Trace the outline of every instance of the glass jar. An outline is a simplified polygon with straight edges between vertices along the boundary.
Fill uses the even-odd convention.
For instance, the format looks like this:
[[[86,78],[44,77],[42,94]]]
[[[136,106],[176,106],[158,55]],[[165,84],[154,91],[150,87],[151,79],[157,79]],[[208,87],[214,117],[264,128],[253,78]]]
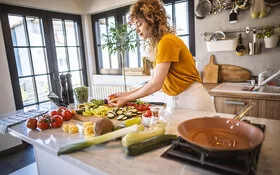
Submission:
[[[161,126],[165,127],[166,126],[166,122],[163,120],[162,119],[161,115],[163,108],[162,106],[151,106],[150,108],[152,115],[149,126],[151,128],[153,128],[158,126],[163,127]]]

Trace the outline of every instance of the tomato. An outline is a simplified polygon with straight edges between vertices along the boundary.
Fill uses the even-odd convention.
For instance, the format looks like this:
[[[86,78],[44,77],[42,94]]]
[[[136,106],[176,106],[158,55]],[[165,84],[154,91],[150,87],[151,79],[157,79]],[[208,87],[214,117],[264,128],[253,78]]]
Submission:
[[[60,114],[61,113],[66,110],[68,109],[64,106],[60,106],[60,108],[59,106],[57,110]]]
[[[64,110],[62,113],[62,117],[64,121],[68,121],[72,119],[73,115],[73,113],[69,110]]]
[[[51,110],[53,111],[50,111],[49,115],[50,113],[50,117],[53,117],[55,115],[61,115],[59,116],[63,115],[59,112],[55,110]]]
[[[29,118],[26,122],[26,124],[27,128],[28,128],[33,130],[37,128],[37,121],[38,123],[37,119],[33,118]]]
[[[151,110],[147,110],[146,112],[145,110],[144,116],[147,117],[151,117],[152,115],[152,114]]]
[[[54,128],[58,128],[62,126],[63,122],[63,118],[59,115],[55,115],[51,117],[51,127]]]
[[[50,117],[49,116],[45,116],[40,119],[39,120],[37,124],[38,128],[42,129],[40,130],[45,130],[49,128],[50,128]]]
[[[111,100],[115,98],[116,98],[118,97],[114,94],[112,94],[108,96],[109,100]]]

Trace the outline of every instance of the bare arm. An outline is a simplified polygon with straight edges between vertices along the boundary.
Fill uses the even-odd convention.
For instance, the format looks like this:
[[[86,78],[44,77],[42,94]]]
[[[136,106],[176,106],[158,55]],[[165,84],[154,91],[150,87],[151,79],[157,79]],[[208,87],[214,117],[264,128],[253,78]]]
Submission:
[[[129,91],[129,95],[113,99],[108,103],[112,106],[121,106],[125,105],[128,101],[132,101],[149,95],[161,89],[163,83],[166,77],[169,70],[171,63],[169,62],[165,62],[167,63],[163,63],[157,64],[157,65],[154,71],[153,77],[151,79],[147,84],[140,88],[135,90],[131,93]]]

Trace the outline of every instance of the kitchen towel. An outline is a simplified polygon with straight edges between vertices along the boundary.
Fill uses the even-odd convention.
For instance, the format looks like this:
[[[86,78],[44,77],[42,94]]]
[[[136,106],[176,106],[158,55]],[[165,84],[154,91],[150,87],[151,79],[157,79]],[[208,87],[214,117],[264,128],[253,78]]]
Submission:
[[[39,116],[44,114],[48,112],[48,110],[43,110],[34,109],[24,112],[19,112],[8,117],[1,119],[0,120],[0,133],[3,134],[7,134],[8,132],[8,127],[12,126],[25,121],[26,120],[30,118]]]

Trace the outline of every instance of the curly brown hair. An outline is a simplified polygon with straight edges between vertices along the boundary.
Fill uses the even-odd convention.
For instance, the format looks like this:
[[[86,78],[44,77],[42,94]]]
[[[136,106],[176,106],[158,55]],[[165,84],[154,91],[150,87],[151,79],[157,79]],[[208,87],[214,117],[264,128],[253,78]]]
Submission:
[[[169,24],[168,19],[171,18],[167,16],[166,11],[164,7],[164,5],[161,0],[138,0],[137,2],[130,7],[130,19],[129,23],[133,23],[136,19],[144,19],[149,25],[151,30],[150,31],[149,44],[150,48],[149,49],[150,51],[154,49],[164,34],[171,33],[175,34],[175,29]]]

